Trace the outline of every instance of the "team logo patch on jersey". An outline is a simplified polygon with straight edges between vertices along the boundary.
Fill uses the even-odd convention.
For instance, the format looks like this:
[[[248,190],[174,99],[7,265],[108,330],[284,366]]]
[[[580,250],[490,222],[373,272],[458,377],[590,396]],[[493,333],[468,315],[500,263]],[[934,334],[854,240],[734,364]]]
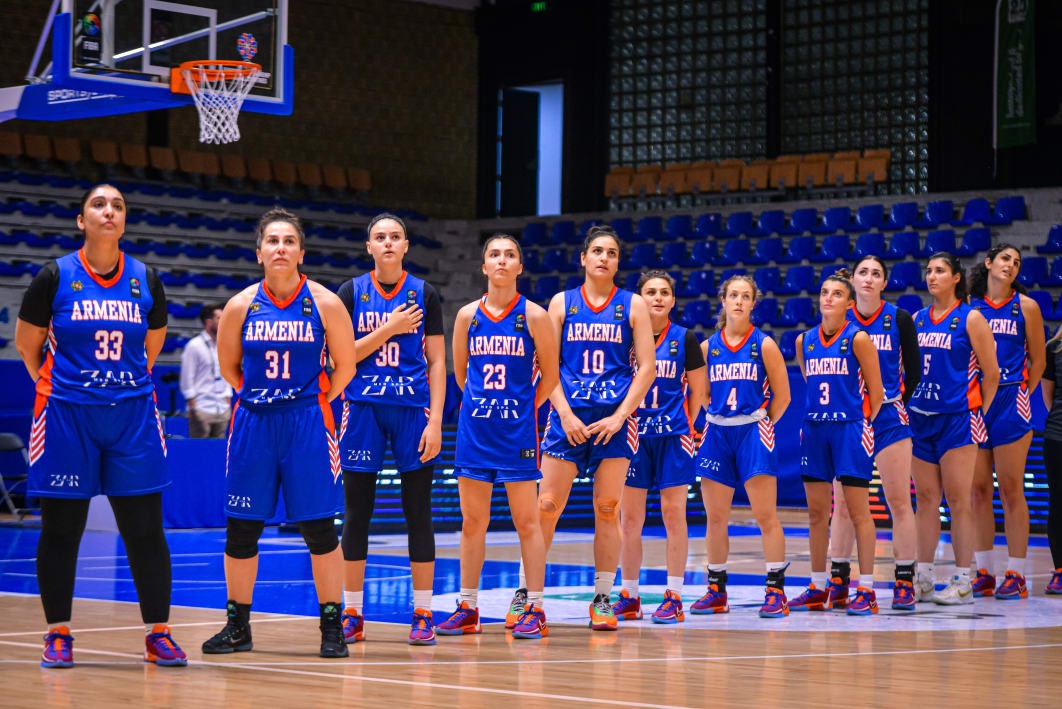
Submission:
[[[360,296],[360,301],[363,302],[368,302],[370,301],[370,297],[368,293],[362,293]]]
[[[260,308],[260,304],[256,302],[254,302],[250,305],[249,310],[251,312],[257,312]]]
[[[957,330],[960,321],[959,317],[954,317],[950,324],[949,329],[953,331]]]
[[[678,356],[678,342],[672,339],[669,343],[669,355],[673,357]]]
[[[525,331],[525,316],[522,314],[516,314],[515,319],[514,330],[517,332],[521,332]]]
[[[140,283],[137,278],[130,278],[129,282],[130,288],[130,294],[132,298],[137,299],[141,299],[141,292]]]
[[[814,343],[809,343],[807,346],[807,351],[809,352],[813,351],[814,347]]]
[[[309,296],[302,298],[302,316],[308,317],[312,316],[312,300]]]
[[[720,355],[720,351],[718,348],[714,348],[710,350],[710,355],[713,357],[717,357]]]
[[[471,322],[471,326],[476,329],[479,325],[479,322],[477,317],[474,317]]]
[[[614,311],[614,320],[620,321],[624,319],[624,312],[625,312],[623,304],[616,304]]]
[[[849,338],[842,338],[839,349],[840,354],[846,354],[849,349]]]
[[[568,309],[568,314],[573,315],[577,313],[578,311],[578,306],[576,305],[571,305]]]
[[[74,292],[79,292],[83,289],[83,285],[80,280],[76,280],[72,282],[71,287]]]

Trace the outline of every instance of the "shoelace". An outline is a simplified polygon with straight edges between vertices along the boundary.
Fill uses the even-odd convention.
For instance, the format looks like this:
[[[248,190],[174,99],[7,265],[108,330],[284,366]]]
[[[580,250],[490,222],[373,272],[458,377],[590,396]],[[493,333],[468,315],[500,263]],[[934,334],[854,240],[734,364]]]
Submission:
[[[601,615],[613,615],[612,607],[607,597],[603,597],[599,600],[596,600],[593,604],[596,612]]]
[[[765,605],[781,605],[782,595],[781,593],[775,590],[768,590],[766,594]]]
[[[180,652],[180,648],[176,644],[168,633],[152,633],[150,636],[151,643],[158,649],[167,650],[173,652]]]
[[[664,599],[658,612],[662,611],[667,612],[676,613],[680,605],[680,602],[670,595]]]
[[[60,657],[72,651],[72,636],[64,635],[57,633],[50,633],[45,639],[49,649],[56,655]]]
[[[539,613],[534,610],[534,606],[530,605],[521,615],[517,625],[523,625],[531,623],[538,624]]]
[[[526,593],[516,592],[510,606],[510,611],[522,612],[527,603],[528,598]]]
[[[427,633],[430,629],[430,621],[427,616],[418,615],[414,615],[413,622],[413,628],[414,632],[422,632]]]

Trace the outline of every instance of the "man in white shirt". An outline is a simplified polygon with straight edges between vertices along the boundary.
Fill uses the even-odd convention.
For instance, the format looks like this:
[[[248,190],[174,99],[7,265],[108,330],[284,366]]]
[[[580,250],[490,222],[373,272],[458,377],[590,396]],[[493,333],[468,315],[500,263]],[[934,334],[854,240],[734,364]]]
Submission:
[[[231,389],[221,376],[217,353],[216,338],[223,307],[215,303],[203,306],[199,316],[204,328],[200,334],[190,340],[182,352],[180,379],[180,387],[187,404],[189,434],[191,438],[223,438],[226,434],[231,413],[230,404]]]

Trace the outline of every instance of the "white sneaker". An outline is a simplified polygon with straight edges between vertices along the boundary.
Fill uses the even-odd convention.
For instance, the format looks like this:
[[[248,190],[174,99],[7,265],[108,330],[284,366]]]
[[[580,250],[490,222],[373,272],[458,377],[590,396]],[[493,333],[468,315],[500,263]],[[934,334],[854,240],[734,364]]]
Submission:
[[[933,602],[942,605],[953,605],[974,604],[974,599],[971,582],[969,578],[963,578],[958,575],[954,575],[946,588],[936,593],[932,598]]]
[[[933,578],[922,574],[918,574],[914,583],[914,588],[917,602],[927,602],[932,601],[935,594],[935,586]]]

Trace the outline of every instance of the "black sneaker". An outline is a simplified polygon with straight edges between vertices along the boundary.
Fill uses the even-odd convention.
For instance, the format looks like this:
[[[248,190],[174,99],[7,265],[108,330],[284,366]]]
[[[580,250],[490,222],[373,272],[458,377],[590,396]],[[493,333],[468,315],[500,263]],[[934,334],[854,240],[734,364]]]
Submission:
[[[334,603],[321,604],[320,619],[321,643],[319,655],[324,658],[341,658],[348,657],[349,653],[344,637],[339,605]]]
[[[249,605],[243,607],[231,600],[226,603],[227,623],[222,630],[211,638],[203,643],[201,651],[205,654],[225,654],[249,651],[253,648],[252,637],[249,622]]]

